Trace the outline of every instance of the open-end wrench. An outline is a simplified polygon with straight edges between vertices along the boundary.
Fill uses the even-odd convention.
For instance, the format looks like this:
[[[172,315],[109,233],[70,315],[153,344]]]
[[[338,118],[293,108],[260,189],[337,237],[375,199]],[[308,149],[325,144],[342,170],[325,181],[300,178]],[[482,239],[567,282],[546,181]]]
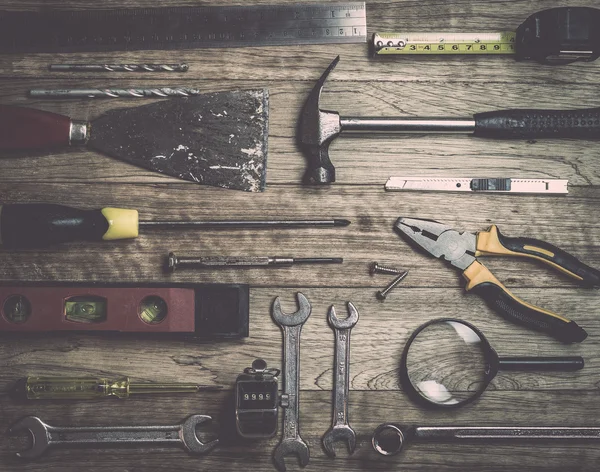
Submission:
[[[25,459],[34,459],[42,455],[48,447],[56,445],[63,446],[111,446],[125,444],[149,444],[161,446],[168,446],[175,445],[183,448],[187,451],[196,454],[206,453],[216,446],[218,438],[205,444],[198,437],[196,433],[196,426],[211,420],[211,416],[201,415],[190,415],[181,425],[165,426],[121,426],[113,427],[109,426],[95,427],[59,427],[48,425],[37,417],[33,416],[24,417],[9,429],[11,434],[29,430],[32,438],[32,448],[16,453],[18,457]]]
[[[461,441],[484,440],[512,440],[516,441],[529,440],[560,440],[573,441],[600,440],[600,427],[566,427],[562,426],[552,427],[518,427],[446,426],[429,427],[423,426],[415,426],[406,428],[390,423],[386,423],[377,427],[372,436],[372,444],[374,449],[382,455],[391,456],[399,453],[407,440],[416,440]]]
[[[358,309],[351,303],[347,303],[349,315],[346,319],[340,320],[337,316],[333,305],[329,308],[328,320],[335,332],[335,347],[334,362],[335,368],[333,402],[333,420],[332,425],[322,438],[323,447],[330,457],[335,457],[335,450],[333,445],[335,441],[346,440],[350,455],[354,452],[356,444],[356,437],[355,432],[350,426],[348,422],[349,371],[350,349],[350,334],[352,329],[358,321],[359,317]]]
[[[308,445],[300,438],[299,425],[299,382],[300,360],[300,337],[302,326],[311,314],[311,305],[305,296],[301,293],[297,293],[299,310],[291,315],[282,313],[279,296],[273,301],[272,316],[275,322],[282,328],[284,340],[283,381],[283,393],[281,397],[281,405],[284,410],[282,439],[273,453],[273,459],[277,469],[282,472],[286,470],[284,459],[285,455],[293,454],[297,455],[301,467],[305,467],[309,463],[310,455]]]

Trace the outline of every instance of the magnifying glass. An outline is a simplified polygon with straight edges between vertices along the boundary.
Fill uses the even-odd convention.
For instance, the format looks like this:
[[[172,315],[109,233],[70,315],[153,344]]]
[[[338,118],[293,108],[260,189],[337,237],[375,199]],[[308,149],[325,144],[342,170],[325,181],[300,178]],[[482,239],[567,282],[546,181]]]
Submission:
[[[417,329],[409,339],[403,353],[401,364],[401,381],[404,388],[414,399],[436,407],[455,408],[466,404],[478,398],[500,370],[521,371],[576,371],[584,368],[584,359],[579,356],[549,357],[500,357],[486,339],[481,331],[471,324],[461,320],[447,318],[430,321]]]

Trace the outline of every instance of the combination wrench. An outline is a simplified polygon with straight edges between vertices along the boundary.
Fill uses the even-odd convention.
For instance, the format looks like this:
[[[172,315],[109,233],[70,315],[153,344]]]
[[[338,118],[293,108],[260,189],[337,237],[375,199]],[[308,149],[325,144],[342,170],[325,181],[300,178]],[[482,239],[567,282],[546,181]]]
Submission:
[[[283,437],[273,453],[274,463],[279,471],[285,472],[286,468],[284,460],[285,456],[291,454],[297,455],[301,467],[305,467],[309,463],[310,455],[308,445],[300,438],[299,425],[299,390],[300,354],[300,337],[302,326],[311,314],[311,305],[305,296],[301,293],[297,293],[299,310],[291,315],[283,313],[279,296],[274,300],[272,308],[272,316],[275,322],[282,328],[284,341],[283,380],[283,393],[281,397],[281,405],[284,410],[283,425]]]
[[[25,430],[30,433],[32,440],[32,446],[28,449],[15,454],[19,457],[25,459],[34,459],[39,457],[51,446],[112,446],[124,444],[149,444],[161,446],[179,446],[191,453],[198,454],[205,454],[217,445],[218,438],[205,444],[198,437],[196,433],[196,426],[211,421],[211,417],[204,415],[190,415],[181,425],[165,426],[121,426],[113,427],[109,426],[93,427],[60,427],[48,425],[36,416],[27,416],[16,423],[10,430],[11,435]]]
[[[600,427],[594,427],[512,427],[452,426],[415,426],[406,428],[390,423],[384,423],[376,428],[372,437],[372,446],[380,455],[391,456],[398,454],[403,448],[406,441],[424,440],[453,441],[461,441],[486,440],[490,441],[507,440],[519,441],[526,440],[560,440],[573,441],[600,440]]]
[[[322,438],[323,447],[330,457],[335,457],[334,442],[343,440],[347,442],[348,450],[351,455],[354,451],[356,446],[356,433],[350,426],[348,422],[349,373],[350,361],[350,334],[352,329],[358,321],[359,317],[358,309],[351,303],[347,303],[349,315],[346,319],[340,320],[337,316],[333,305],[329,308],[328,320],[335,332],[335,345],[334,362],[335,368],[333,402],[333,418],[332,425]]]

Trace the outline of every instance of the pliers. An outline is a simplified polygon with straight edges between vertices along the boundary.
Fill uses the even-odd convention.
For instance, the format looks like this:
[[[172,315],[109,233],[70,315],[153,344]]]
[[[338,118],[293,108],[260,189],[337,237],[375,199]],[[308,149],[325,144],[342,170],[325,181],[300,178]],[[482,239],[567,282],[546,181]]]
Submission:
[[[442,258],[461,271],[463,276],[467,281],[466,290],[477,293],[494,309],[507,318],[519,323],[547,333],[564,342],[581,342],[587,337],[586,331],[569,319],[523,301],[514,295],[482,264],[477,260],[477,256],[491,255],[527,257],[539,260],[564,273],[586,286],[600,286],[600,271],[586,265],[570,254],[546,242],[530,238],[514,238],[503,236],[495,225],[490,226],[487,230],[476,233],[462,232],[455,230],[444,224],[431,220],[400,217],[395,224],[396,230],[411,241],[437,258]]]

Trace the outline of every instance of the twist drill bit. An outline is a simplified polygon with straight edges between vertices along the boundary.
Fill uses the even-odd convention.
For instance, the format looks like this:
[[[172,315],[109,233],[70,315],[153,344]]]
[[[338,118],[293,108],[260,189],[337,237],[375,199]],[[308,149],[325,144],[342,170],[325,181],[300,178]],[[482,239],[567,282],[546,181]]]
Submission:
[[[177,64],[51,64],[48,70],[65,72],[69,71],[80,72],[185,72],[189,70],[189,65],[185,63],[181,63]]]
[[[150,98],[181,97],[188,97],[198,95],[202,93],[199,89],[185,88],[173,88],[166,87],[162,88],[142,89],[135,88],[133,89],[67,89],[63,90],[55,89],[34,89],[30,90],[29,95],[36,98],[75,98],[79,99],[84,98]]]

